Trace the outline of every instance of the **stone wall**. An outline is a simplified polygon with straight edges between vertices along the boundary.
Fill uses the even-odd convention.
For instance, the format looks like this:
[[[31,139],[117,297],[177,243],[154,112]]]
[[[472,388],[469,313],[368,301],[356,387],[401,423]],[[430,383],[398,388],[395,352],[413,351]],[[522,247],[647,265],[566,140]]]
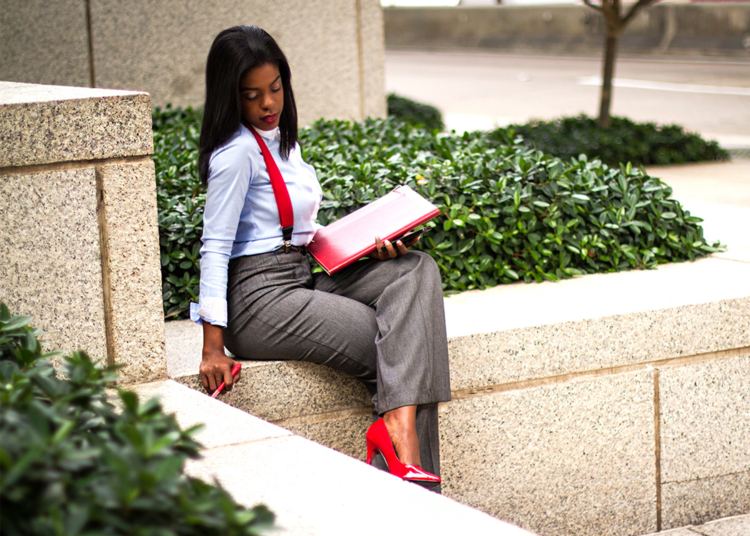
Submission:
[[[238,24],[256,24],[266,29],[276,38],[290,61],[301,124],[306,124],[320,117],[357,119],[385,115],[384,56],[382,11],[377,0],[287,0],[271,3],[260,0],[163,0],[158,2],[133,0],[125,4],[116,0],[30,0],[5,6],[0,13],[0,80],[129,89],[149,92],[155,104],[203,105],[205,60],[213,38],[221,29]]]
[[[0,259],[0,300],[6,303],[13,313],[33,316],[33,325],[45,331],[42,339],[45,349],[67,352],[82,349],[95,358],[123,365],[119,377],[126,383],[158,379],[166,376],[154,167],[152,162],[151,101],[145,93],[0,82]]]
[[[542,535],[633,536],[750,512],[750,283],[750,259],[739,259],[726,253],[695,262],[661,266],[656,270],[591,275],[553,283],[505,285],[484,291],[463,293],[446,298],[446,307],[453,400],[439,406],[441,447],[445,495]],[[244,361],[241,381],[222,400],[353,457],[364,458],[364,434],[372,416],[368,396],[361,384],[325,367],[305,363]],[[200,390],[196,377],[201,349],[200,329],[187,321],[167,323],[168,375]]]

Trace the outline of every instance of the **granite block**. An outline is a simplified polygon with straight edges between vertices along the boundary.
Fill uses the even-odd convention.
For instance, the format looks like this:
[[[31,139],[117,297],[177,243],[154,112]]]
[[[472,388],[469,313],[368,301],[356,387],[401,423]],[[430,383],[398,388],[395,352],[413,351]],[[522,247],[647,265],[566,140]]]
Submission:
[[[0,17],[0,79],[22,82],[46,84],[63,84],[85,86],[90,85],[88,34],[86,26],[86,4],[79,0],[26,0],[22,2],[3,2]]]
[[[148,0],[133,0],[125,11],[118,0],[91,0],[92,34],[95,47],[96,86],[134,88],[149,92],[156,104],[203,105],[205,61],[212,41],[221,30],[237,24],[253,24],[263,27],[277,40],[290,63],[300,122],[304,125],[322,116],[357,119],[361,118],[356,1],[350,0],[285,0],[281,9],[268,9],[267,3],[260,0],[210,0],[201,3],[200,8],[189,2],[171,0],[155,3]],[[382,54],[382,41],[379,51],[366,50],[363,55]],[[381,86],[379,99],[384,99],[385,88]]]
[[[750,316],[750,265],[711,257],[694,262],[664,265],[655,270],[590,275],[553,283],[505,285],[481,291],[468,292],[446,298],[446,313],[451,361],[453,389],[470,389],[510,382],[613,367],[750,346],[750,331],[746,329]]]
[[[750,512],[750,470],[738,473],[681,482],[662,483],[662,528],[668,528],[702,523],[727,516],[733,516]],[[743,536],[750,533],[746,531]]]
[[[662,478],[663,483],[675,483],[750,471],[750,348],[746,356],[720,359],[696,364],[661,368],[660,379],[661,450]]]
[[[445,494],[488,513],[544,535],[636,535],[654,531],[656,527],[656,510],[653,370],[641,370],[635,372],[594,377],[454,400],[440,407],[441,451]]]
[[[0,168],[75,161],[146,155],[152,154],[153,142],[151,126],[151,103],[148,95],[142,93],[84,88],[10,84],[0,81],[0,146],[4,147],[0,154]]]
[[[512,382],[641,363],[654,360],[674,358],[750,346],[750,331],[747,327],[750,316],[750,296],[748,297],[591,319],[525,327],[488,333],[481,333],[449,339],[449,347],[452,389],[475,389]]]
[[[366,453],[365,434],[372,421],[372,413],[364,410],[357,412],[347,412],[343,415],[313,416],[279,421],[275,423],[296,434],[326,446],[351,457],[364,461]]]
[[[28,173],[0,174],[0,260],[0,299],[6,303],[13,313],[32,316],[32,325],[43,330],[42,342],[45,350],[60,350],[65,353],[81,349],[87,351],[92,358],[101,359],[106,356],[106,335],[103,302],[100,239],[97,217],[96,178],[93,167],[76,168]]]
[[[205,447],[210,448],[291,435],[289,431],[261,420],[246,413],[171,380],[136,385],[129,388],[137,393],[142,401],[155,398],[160,402],[165,413],[174,414],[180,426],[184,429],[199,424],[203,425],[193,436]]]
[[[303,362],[252,362],[244,361],[240,379],[234,386],[232,390],[221,395],[223,401],[259,417],[273,422],[305,415],[314,415],[344,409],[370,409],[371,403],[367,391],[360,382],[326,366]],[[203,391],[196,373],[195,375],[173,378],[192,388]]]
[[[202,459],[188,461],[187,468],[188,474],[207,480],[215,479],[241,503],[247,506],[263,502],[277,515],[276,524],[285,534],[305,536],[380,536],[384,534],[469,534],[473,536],[532,536],[528,532],[410,483],[405,482],[374,468],[299,437],[291,436],[205,450]],[[383,510],[388,515],[372,515],[375,510]]]
[[[147,158],[127,163],[101,165],[97,170],[101,191],[101,223],[103,227],[105,284],[109,291],[104,294],[110,342],[109,354],[111,360],[122,367],[118,374],[123,383],[142,383],[166,378],[166,362],[156,199],[156,186],[153,160]]]
[[[750,532],[750,514],[746,514],[717,520],[704,524],[697,528],[703,536],[747,536]]]
[[[701,536],[701,534],[692,530],[688,527],[681,527],[681,528],[663,531],[656,533],[652,533],[643,536]]]
[[[703,522],[712,519],[750,511],[750,391],[750,350],[747,356],[721,359],[689,365],[662,368],[660,376],[661,460],[663,520],[665,528]]]

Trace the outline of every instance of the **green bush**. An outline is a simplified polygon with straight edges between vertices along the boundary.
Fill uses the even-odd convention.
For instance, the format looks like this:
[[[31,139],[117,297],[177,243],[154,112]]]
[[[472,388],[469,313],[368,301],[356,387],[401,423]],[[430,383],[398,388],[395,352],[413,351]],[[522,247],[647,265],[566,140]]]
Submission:
[[[157,179],[157,199],[163,298],[165,319],[180,318],[189,308],[189,302],[198,300],[200,262],[200,242],[205,192],[198,178],[197,159],[202,112],[191,108],[179,109],[168,106],[164,108],[156,108],[153,113],[154,157]]]
[[[573,117],[566,117],[551,121],[534,121],[524,124],[516,124],[490,132],[489,138],[502,145],[509,136],[519,135],[531,146],[544,152],[566,159],[574,158],[582,154],[588,155],[590,159],[597,158],[610,165],[617,166],[621,163],[630,162],[641,165],[662,165],[726,159],[730,156],[714,141],[705,141],[699,135],[687,132],[678,125],[659,126],[653,123],[636,123],[624,117],[612,117],[610,128],[602,129],[595,119],[581,115]]]
[[[37,330],[31,328],[27,317],[12,316],[5,304],[0,303],[0,526],[4,535],[74,536],[79,535],[258,535],[273,522],[273,515],[263,506],[246,509],[238,504],[223,490],[182,474],[185,459],[198,457],[199,444],[190,437],[193,429],[181,430],[173,417],[165,415],[156,400],[140,403],[135,393],[119,390],[120,410],[110,402],[107,390],[114,388],[115,374],[111,368],[98,369],[84,352],[76,352],[66,358],[68,378],[60,379],[39,346]]]
[[[319,121],[300,132],[304,158],[316,168],[324,193],[318,220],[324,225],[402,184],[409,184],[441,208],[444,216],[432,221],[419,246],[433,255],[440,267],[446,292],[476,289],[519,280],[530,281],[556,280],[580,274],[653,267],[660,263],[693,259],[717,250],[704,240],[699,218],[693,217],[672,197],[672,191],[665,183],[632,166],[611,167],[584,156],[570,160],[560,159],[522,145],[519,139],[489,140],[484,133],[440,134],[393,120],[370,119],[363,122]],[[187,301],[197,293],[197,261],[202,195],[193,171],[195,154],[183,149],[194,144],[195,126],[171,124],[157,144],[163,151],[175,146],[177,155],[156,155],[158,189],[169,188],[169,196],[160,195],[160,222],[170,222],[170,228],[162,230],[162,260],[168,268],[165,272],[165,308],[173,316],[185,314]],[[180,206],[178,215],[162,214]],[[179,234],[180,225],[188,226],[184,235]],[[191,220],[189,224],[179,224],[180,217]],[[171,161],[166,169],[160,163]]]
[[[442,130],[444,125],[440,111],[433,106],[422,103],[392,93],[387,96],[387,106],[388,116],[397,119],[415,126],[420,126],[432,130]]]

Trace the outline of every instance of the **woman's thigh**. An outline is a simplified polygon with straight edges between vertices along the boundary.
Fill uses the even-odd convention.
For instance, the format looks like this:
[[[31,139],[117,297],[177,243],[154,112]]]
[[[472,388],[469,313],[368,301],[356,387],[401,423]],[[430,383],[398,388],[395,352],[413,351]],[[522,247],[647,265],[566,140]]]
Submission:
[[[312,281],[306,259],[283,264],[255,273],[250,277],[243,277],[241,271],[230,275],[229,325],[225,333],[225,346],[238,357],[257,360],[299,360],[324,364],[363,380],[372,379],[376,376],[376,355],[375,338],[378,330],[373,309],[355,300],[310,288]]]
[[[375,308],[384,291],[395,282],[407,276],[414,278],[419,282],[419,293],[436,292],[442,300],[442,294],[439,269],[433,258],[427,253],[417,250],[410,250],[408,254],[397,258],[384,261],[369,259],[362,260],[331,276],[324,273],[315,274],[314,287],[319,290],[339,295],[343,295],[371,307]]]

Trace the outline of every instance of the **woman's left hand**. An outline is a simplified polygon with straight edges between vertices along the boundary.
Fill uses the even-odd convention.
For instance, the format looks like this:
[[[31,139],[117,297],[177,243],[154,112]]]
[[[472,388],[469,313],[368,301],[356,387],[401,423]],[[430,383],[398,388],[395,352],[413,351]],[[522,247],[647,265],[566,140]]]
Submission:
[[[408,248],[399,240],[395,241],[395,245],[388,240],[383,240],[378,237],[375,240],[376,248],[372,255],[372,257],[378,260],[383,261],[395,258],[404,255],[408,253]]]

